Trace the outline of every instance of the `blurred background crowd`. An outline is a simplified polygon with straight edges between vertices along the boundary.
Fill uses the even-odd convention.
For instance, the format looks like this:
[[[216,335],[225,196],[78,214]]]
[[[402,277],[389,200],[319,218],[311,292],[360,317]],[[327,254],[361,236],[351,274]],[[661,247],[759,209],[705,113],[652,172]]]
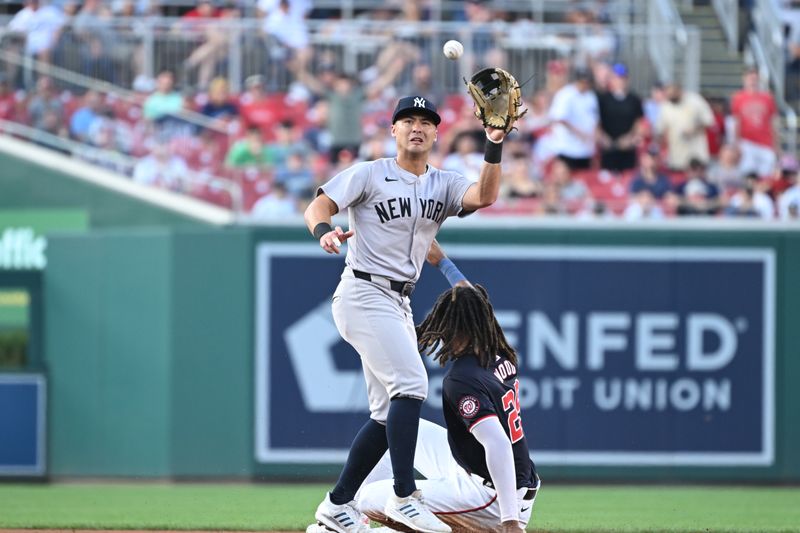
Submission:
[[[706,82],[707,65],[679,20],[670,19],[675,2],[595,1],[517,2],[414,0],[381,2],[289,0],[166,2],[147,0],[31,0],[0,3],[0,130],[148,185],[186,194],[261,220],[299,215],[319,184],[356,161],[394,156],[394,142],[389,131],[391,111],[398,96],[420,93],[436,103],[443,118],[432,163],[476,180],[483,157],[483,132],[460,80],[486,65],[509,69],[522,84],[528,111],[504,146],[502,198],[484,214],[545,215],[636,220],[688,216],[800,220],[800,194],[794,113],[800,92],[800,6],[785,0],[737,1],[736,39],[719,67],[727,86]],[[767,13],[780,19],[783,52],[778,72],[758,54],[757,31]],[[463,41],[467,54],[459,61],[444,60],[440,45],[452,37]],[[660,38],[676,45],[666,60]],[[693,1],[690,8],[697,10],[710,2]]]

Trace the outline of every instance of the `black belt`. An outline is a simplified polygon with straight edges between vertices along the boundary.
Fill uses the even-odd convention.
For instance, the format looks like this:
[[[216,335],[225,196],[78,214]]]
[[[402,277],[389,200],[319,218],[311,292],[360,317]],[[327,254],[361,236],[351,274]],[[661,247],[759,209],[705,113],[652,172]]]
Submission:
[[[389,283],[391,289],[399,293],[403,296],[409,296],[413,291],[416,285],[412,282],[403,282],[392,280],[385,278]],[[353,269],[352,272],[356,278],[370,281],[374,281],[371,274]]]

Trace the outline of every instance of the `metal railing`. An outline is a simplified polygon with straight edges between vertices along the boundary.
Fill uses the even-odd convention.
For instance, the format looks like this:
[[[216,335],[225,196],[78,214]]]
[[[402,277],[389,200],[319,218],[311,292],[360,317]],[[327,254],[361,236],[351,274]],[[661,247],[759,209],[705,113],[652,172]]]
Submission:
[[[789,105],[783,97],[783,92],[779,93],[774,90],[777,105],[784,118],[781,128],[781,141],[782,149],[790,153],[795,153],[797,149],[797,141],[798,119],[797,114],[790,104]],[[749,48],[759,72],[760,79],[770,85],[776,85],[776,78],[770,67],[770,62],[760,40],[755,32],[751,32],[748,37],[748,42]]]
[[[728,48],[730,52],[735,53],[738,51],[739,41],[739,4],[738,0],[712,0],[712,4],[715,12],[719,20],[724,34],[728,43]]]
[[[646,46],[655,69],[661,81],[673,81],[680,82],[685,89],[696,92],[699,90],[700,77],[699,72],[701,47],[700,32],[697,28],[685,26],[672,0],[651,0],[648,2],[647,23],[651,38],[647,40]]]
[[[491,6],[494,10],[521,16],[529,17],[538,22],[551,22],[555,19],[560,19],[568,11],[575,9],[575,3],[560,0],[494,0]],[[396,2],[392,5],[374,0],[311,0],[312,8],[324,13],[331,13],[337,18],[352,19],[366,12],[389,8],[400,9],[400,2]],[[427,0],[428,18],[434,21],[451,20],[464,12],[464,0]],[[641,0],[612,0],[603,6],[603,10],[613,19],[630,15],[634,9],[641,5]],[[180,8],[193,8],[197,4],[195,0],[158,0],[158,6],[172,12],[178,12]],[[257,1],[253,0],[244,0],[237,2],[247,16],[255,14]],[[0,0],[0,6],[23,5],[23,0]]]
[[[0,120],[0,138],[3,134],[14,136],[73,157],[80,160],[128,177],[132,176],[139,159],[124,154],[116,150],[110,150],[97,147],[22,124],[5,120]],[[209,175],[195,171],[189,170],[181,178],[183,190],[174,191],[190,196],[194,196],[193,191],[203,187],[224,192],[230,201],[230,206],[222,206],[229,207],[234,213],[243,214],[243,195],[240,185],[229,179]]]
[[[329,21],[308,21],[310,59],[305,68],[313,73],[328,65],[361,77],[366,85],[371,76],[381,76],[395,68],[391,84],[400,87],[411,84],[413,66],[422,62],[431,66],[434,87],[447,94],[463,92],[463,80],[478,68],[489,64],[505,66],[522,80],[534,75],[533,81],[522,89],[528,94],[543,86],[548,62],[555,59],[576,62],[626,60],[633,74],[634,88],[647,90],[656,78],[651,72],[651,61],[659,70],[658,77],[662,79],[682,78],[689,88],[696,88],[699,59],[699,48],[693,45],[691,30],[684,27],[679,19],[667,19],[663,17],[650,17],[649,24],[584,25],[538,24],[528,21],[474,25],[452,22],[428,22],[399,25],[395,22],[359,20]],[[115,19],[94,27],[76,29],[69,25],[64,28],[49,65],[130,90],[137,79],[152,80],[162,69],[175,72],[179,86],[203,88],[213,76],[224,76],[234,92],[241,92],[245,78],[253,74],[263,74],[269,91],[288,91],[296,79],[298,51],[281,44],[275,37],[264,32],[260,21],[252,19],[215,20],[187,30],[185,22],[171,18]],[[0,33],[0,66],[9,70],[9,62],[28,75],[17,76],[32,84],[31,57],[24,57],[19,35]],[[457,62],[447,60],[441,52],[441,44],[452,37],[465,43],[466,54]],[[94,43],[95,38],[106,45],[99,48],[87,42]],[[640,55],[643,50],[650,50],[650,58]]]
[[[752,12],[754,30],[763,52],[765,62],[770,74],[770,78],[773,82],[773,87],[776,97],[779,101],[786,101],[786,45],[783,30],[783,24],[773,0],[757,0]]]
[[[137,97],[136,93],[123,87],[60,67],[51,63],[42,62],[31,57],[0,49],[0,61],[20,67],[25,71],[26,75],[32,78],[34,74],[50,77],[58,81],[62,87],[77,88],[81,90],[93,90],[103,93],[113,93],[118,99],[137,106],[141,105],[141,99]],[[206,116],[188,109],[181,109],[171,115],[197,127],[211,130],[221,134],[227,134],[226,130],[218,125],[214,120]],[[2,32],[0,32],[0,39],[2,39]]]

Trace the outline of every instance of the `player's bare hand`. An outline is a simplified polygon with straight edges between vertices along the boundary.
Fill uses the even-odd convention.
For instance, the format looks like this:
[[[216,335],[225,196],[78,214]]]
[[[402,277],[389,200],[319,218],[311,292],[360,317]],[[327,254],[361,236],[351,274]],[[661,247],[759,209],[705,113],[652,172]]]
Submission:
[[[445,258],[446,256],[444,252],[438,243],[438,242],[435,238],[432,242],[426,257],[427,262],[429,262],[433,266],[438,267],[441,260]]]
[[[320,245],[326,252],[331,253],[339,254],[341,245],[348,239],[354,235],[354,230],[351,230],[344,232],[341,227],[337,226],[334,230],[327,233],[320,238]]]
[[[485,129],[486,134],[489,139],[494,142],[499,143],[503,141],[507,133],[504,130],[491,127],[492,126],[487,126]]]
[[[522,526],[519,521],[515,520],[510,520],[508,521],[502,522],[501,527],[499,531],[502,533],[522,533],[526,531]]]

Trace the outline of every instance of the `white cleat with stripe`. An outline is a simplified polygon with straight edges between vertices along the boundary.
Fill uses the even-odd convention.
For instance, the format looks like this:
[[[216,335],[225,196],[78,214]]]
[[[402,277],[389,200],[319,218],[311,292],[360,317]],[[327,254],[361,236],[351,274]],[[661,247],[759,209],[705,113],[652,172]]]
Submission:
[[[319,505],[316,511],[315,516],[316,520],[323,526],[329,530],[339,533],[366,533],[370,532],[369,521],[366,516],[359,512],[351,501],[349,504],[337,505],[330,501],[330,493],[326,493],[325,499]]]
[[[403,498],[392,495],[387,502],[383,513],[389,518],[405,525],[412,529],[421,533],[451,533],[451,528],[440,520],[428,509],[423,500],[421,491],[417,490],[407,497]]]

